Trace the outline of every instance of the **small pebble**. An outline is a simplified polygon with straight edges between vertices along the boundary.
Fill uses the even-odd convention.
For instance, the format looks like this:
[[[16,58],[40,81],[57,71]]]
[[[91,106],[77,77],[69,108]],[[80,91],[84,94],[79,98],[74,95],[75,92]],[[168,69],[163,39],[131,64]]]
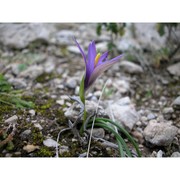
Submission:
[[[57,88],[62,89],[64,89],[64,85],[61,84],[57,86]]]
[[[75,95],[78,95],[79,93],[79,86],[76,86],[75,91]]]
[[[70,100],[70,99],[67,95],[63,95],[61,96],[60,97],[60,98],[66,100]]]
[[[155,114],[151,113],[147,115],[147,119],[150,120],[155,119],[157,116]]]
[[[164,116],[163,115],[159,115],[157,118],[158,123],[159,122],[164,121]]]
[[[72,138],[72,142],[78,142],[78,140],[74,138]]]
[[[7,157],[12,157],[12,154],[10,153],[8,153],[4,156]]]
[[[136,124],[137,126],[141,126],[142,125],[141,121],[138,121]]]
[[[142,116],[141,119],[142,123],[144,121],[147,121],[148,120],[146,116]]]
[[[180,157],[180,153],[178,152],[173,152],[171,156],[172,157]]]
[[[69,108],[72,104],[68,102],[67,103],[66,101],[66,104]]]
[[[65,153],[65,152],[68,153],[69,151],[69,147],[67,146],[60,146],[59,151],[59,152],[61,155]]]
[[[102,92],[103,91],[96,91],[95,93],[94,91],[94,96],[99,97],[101,96]]]
[[[143,141],[143,137],[142,133],[141,133],[137,131],[133,131],[132,134],[134,137],[138,139],[139,143],[141,143],[142,144],[144,140]]]
[[[31,116],[35,116],[36,113],[35,110],[31,109],[30,111],[29,109],[29,113]]]
[[[173,111],[175,110],[171,107],[167,107],[163,109],[163,114],[167,114],[175,112]]]
[[[60,105],[64,105],[64,99],[60,100],[57,100],[56,103]]]
[[[8,124],[15,123],[16,123],[17,119],[18,121],[18,116],[16,115],[13,116],[5,120],[5,123],[10,123]]]
[[[75,78],[69,78],[66,83],[66,86],[71,89],[73,89],[77,86],[77,82]]]
[[[41,125],[39,123],[35,123],[34,126],[35,127],[39,129],[40,130],[42,130],[43,129]]]
[[[173,108],[176,109],[180,109],[180,96],[178,96],[174,101],[172,104]]]
[[[105,134],[105,132],[103,128],[94,128],[92,132],[92,135],[95,137],[100,138],[104,138]],[[91,133],[91,130],[88,130],[89,133]]]
[[[178,129],[178,133],[180,136],[180,129]]]
[[[24,150],[29,153],[34,151],[40,148],[38,147],[40,146],[31,145],[27,145],[23,147],[23,151]]]
[[[21,156],[21,152],[15,152],[14,155],[17,156]]]
[[[24,131],[20,134],[20,136],[23,140],[27,138],[31,133],[31,130],[28,129]]]
[[[49,138],[45,140],[44,139],[43,143],[45,146],[50,147],[56,147],[58,145],[59,147],[59,144],[54,140],[50,138]]]
[[[85,152],[81,154],[80,153],[79,157],[86,157],[87,156],[87,152]]]
[[[161,150],[160,149],[157,153],[157,157],[159,158],[163,157],[164,152]]]

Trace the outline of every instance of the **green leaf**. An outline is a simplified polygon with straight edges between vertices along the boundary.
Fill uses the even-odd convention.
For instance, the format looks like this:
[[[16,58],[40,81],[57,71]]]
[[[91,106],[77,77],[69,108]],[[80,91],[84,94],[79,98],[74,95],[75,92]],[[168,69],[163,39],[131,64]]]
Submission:
[[[85,103],[85,96],[84,87],[84,83],[85,77],[83,76],[81,81],[80,86],[79,94],[80,98],[83,103],[84,105]]]
[[[13,104],[15,104],[17,108],[22,108],[26,107],[27,108],[34,108],[34,103],[30,101],[26,101],[16,97],[13,97],[15,98],[11,98],[13,99],[11,100]]]
[[[106,123],[102,121],[100,122],[95,122],[94,126],[96,126],[104,128],[104,129],[109,131],[115,135],[118,145],[120,154],[120,157],[125,157],[124,151],[125,150],[126,154],[127,152],[128,157],[132,157],[132,155],[130,151],[122,137],[110,126]],[[124,148],[124,150],[122,149]],[[88,126],[89,128],[89,125]]]
[[[109,119],[103,118],[96,118],[96,121],[94,122],[107,122],[112,124],[117,127],[119,131],[123,133],[129,140],[133,145],[136,150],[137,153],[139,157],[141,157],[141,153],[136,142],[135,141],[127,131],[119,125],[113,121]]]
[[[101,23],[98,23],[96,30],[97,35],[100,36],[101,35],[102,25]]]
[[[122,36],[126,33],[125,32],[124,26],[123,26],[119,28],[119,32],[120,36]]]
[[[7,81],[1,73],[0,76],[0,92],[9,92],[12,88],[12,87]]]
[[[13,91],[12,85],[8,82],[7,81],[1,73],[0,75],[0,103],[6,104],[11,106],[15,106],[17,108],[32,108],[34,107],[34,103],[29,101],[30,102],[21,99],[17,94],[21,93],[19,92],[18,92],[14,90]]]
[[[157,26],[157,30],[160,36],[163,36],[165,33],[165,29],[164,31],[165,24],[161,23],[158,23]]]
[[[117,23],[109,23],[108,27],[108,31],[109,30],[116,35],[118,34],[118,30]]]

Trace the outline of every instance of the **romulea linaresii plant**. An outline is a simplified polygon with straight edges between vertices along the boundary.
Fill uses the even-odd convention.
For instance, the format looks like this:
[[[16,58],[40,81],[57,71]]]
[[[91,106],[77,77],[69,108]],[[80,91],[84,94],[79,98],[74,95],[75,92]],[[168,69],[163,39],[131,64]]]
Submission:
[[[119,59],[124,55],[120,55],[116,57],[109,60],[108,57],[108,52],[102,53],[104,54],[97,53],[95,43],[94,41],[93,41],[89,43],[87,56],[75,38],[74,39],[74,40],[81,53],[82,56],[85,64],[85,72],[83,76],[80,84],[79,97],[74,96],[70,97],[73,100],[79,103],[81,107],[80,114],[79,112],[79,117],[74,124],[69,120],[69,125],[70,127],[63,130],[67,130],[71,129],[76,128],[76,125],[80,123],[82,124],[80,130],[78,134],[79,137],[85,133],[89,132],[86,130],[91,127],[91,133],[94,126],[103,128],[107,131],[114,134],[115,137],[117,142],[120,155],[120,157],[132,157],[134,156],[132,152],[128,147],[124,139],[123,140],[124,135],[128,140],[134,147],[136,151],[136,156],[141,157],[141,153],[140,152],[137,144],[131,135],[122,127],[117,123],[110,119],[100,117],[96,117],[97,112],[94,114],[87,117],[85,93],[89,88],[102,73],[108,69],[113,65],[119,61]],[[87,156],[88,158],[89,150],[89,145],[88,148]],[[91,138],[92,132],[90,135],[90,140]],[[60,132],[58,136],[59,139],[59,136],[61,132]],[[90,146],[90,142],[89,140],[89,144]],[[76,131],[77,133],[77,128]]]

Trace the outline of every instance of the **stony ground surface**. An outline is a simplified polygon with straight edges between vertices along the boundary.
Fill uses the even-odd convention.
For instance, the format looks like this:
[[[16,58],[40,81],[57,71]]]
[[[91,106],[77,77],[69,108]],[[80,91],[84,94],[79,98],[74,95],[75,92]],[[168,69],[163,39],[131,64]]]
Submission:
[[[0,157],[55,157],[56,153],[56,146],[60,146],[58,152],[60,157],[82,157],[87,151],[87,144],[83,145],[69,130],[61,134],[58,144],[56,140],[59,132],[63,129],[68,127],[68,119],[75,117],[73,106],[73,102],[69,99],[68,95],[78,95],[80,80],[84,71],[84,64],[79,52],[72,39],[72,35],[76,37],[80,44],[86,49],[90,40],[96,40],[97,48],[103,52],[107,49],[107,43],[110,39],[110,34],[104,30],[101,36],[97,36],[95,29],[97,24],[14,24],[0,24],[0,71],[13,86],[15,90],[20,90],[22,99],[33,102],[35,104],[34,108],[19,109],[0,102]],[[100,101],[101,115],[112,117],[128,130],[138,143],[143,157],[180,157],[180,64],[178,63],[180,59],[180,53],[177,53],[176,57],[170,61],[164,61],[160,64],[154,62],[154,57],[152,51],[163,45],[165,41],[164,37],[160,38],[154,29],[152,24],[143,25],[137,24],[138,35],[134,39],[129,30],[122,39],[116,39],[117,49],[117,53],[124,53],[125,55],[122,61],[104,73],[96,82],[87,94],[88,106],[92,111],[95,111],[104,84],[107,82],[107,86]],[[118,150],[104,145],[100,142],[92,141],[90,152],[90,157],[119,157]],[[113,135],[101,129],[96,129],[96,136],[111,142],[116,143]],[[148,34],[144,32],[142,27],[149,30]]]

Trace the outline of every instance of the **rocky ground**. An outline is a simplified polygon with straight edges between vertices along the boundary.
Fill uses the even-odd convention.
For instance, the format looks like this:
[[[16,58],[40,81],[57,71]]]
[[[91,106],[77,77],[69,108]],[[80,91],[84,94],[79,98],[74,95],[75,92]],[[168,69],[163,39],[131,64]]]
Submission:
[[[56,157],[56,146],[60,147],[58,153],[60,157],[82,157],[87,151],[87,145],[81,145],[77,138],[69,131],[62,133],[57,143],[58,133],[63,129],[68,127],[68,119],[72,119],[76,117],[77,113],[73,105],[73,101],[69,99],[68,95],[78,95],[80,81],[84,71],[84,64],[80,54],[71,37],[75,36],[80,44],[86,49],[90,40],[96,40],[97,48],[103,52],[107,49],[107,42],[111,40],[109,32],[103,31],[101,36],[96,36],[96,24],[0,24],[0,71],[8,81],[13,85],[14,89],[20,91],[22,100],[31,101],[36,105],[32,108],[17,108],[0,102],[0,157]],[[107,82],[107,86],[100,101],[100,106],[99,115],[112,117],[122,125],[137,141],[143,157],[180,157],[180,151],[180,58],[179,53],[170,61],[164,61],[156,64],[152,51],[162,46],[165,41],[165,37],[159,37],[152,24],[137,24],[136,27],[138,34],[135,39],[128,29],[123,38],[116,39],[117,53],[124,53],[125,55],[122,61],[104,73],[97,81],[87,94],[87,107],[91,111],[95,111],[104,84]],[[107,146],[100,142],[92,141],[90,152],[90,157],[119,157],[118,150]],[[95,130],[94,135],[102,139],[115,143],[113,135],[100,128]]]

